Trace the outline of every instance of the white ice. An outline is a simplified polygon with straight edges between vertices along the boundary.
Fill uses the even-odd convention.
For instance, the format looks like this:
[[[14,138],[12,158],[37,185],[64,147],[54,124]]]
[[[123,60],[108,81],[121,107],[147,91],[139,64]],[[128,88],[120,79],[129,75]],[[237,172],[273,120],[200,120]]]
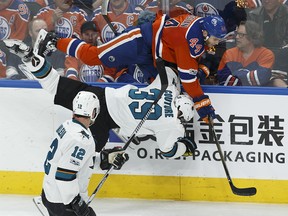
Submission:
[[[147,200],[125,199],[103,199],[95,198],[91,204],[97,215],[98,216],[173,216],[243,216],[247,215],[252,216],[287,216],[288,212],[288,204],[269,204],[237,203],[227,202],[229,203],[219,202],[204,202],[182,201],[158,200]],[[7,195],[0,195],[0,216],[42,216],[32,201],[33,196]]]

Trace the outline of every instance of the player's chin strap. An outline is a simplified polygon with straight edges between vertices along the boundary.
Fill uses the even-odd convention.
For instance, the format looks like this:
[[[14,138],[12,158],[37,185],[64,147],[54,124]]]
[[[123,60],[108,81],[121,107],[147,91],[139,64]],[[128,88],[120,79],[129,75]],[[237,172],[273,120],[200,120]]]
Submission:
[[[124,151],[128,148],[131,143],[136,136],[142,126],[148,118],[151,113],[158,102],[161,98],[168,86],[168,79],[165,67],[164,61],[160,58],[156,59],[156,65],[160,78],[161,84],[161,88],[159,93],[157,97],[153,102],[145,115],[142,119],[138,124],[133,132],[129,138],[126,142],[123,148]],[[114,168],[112,165],[106,172],[94,191],[93,192],[89,198],[87,204],[89,205],[96,195],[96,194],[100,189]]]

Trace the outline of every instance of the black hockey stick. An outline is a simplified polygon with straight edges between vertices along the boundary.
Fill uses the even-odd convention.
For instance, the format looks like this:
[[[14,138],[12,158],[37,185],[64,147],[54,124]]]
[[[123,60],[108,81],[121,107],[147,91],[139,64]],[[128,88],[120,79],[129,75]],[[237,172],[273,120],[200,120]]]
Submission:
[[[101,9],[101,13],[102,15],[109,27],[113,32],[115,36],[115,38],[118,34],[118,33],[115,28],[114,28],[110,19],[108,16],[108,8],[109,0],[103,0],[102,2]]]
[[[161,58],[157,58],[159,59],[156,59],[156,64],[157,70],[159,74],[161,83],[161,88],[159,93],[157,97],[153,102],[145,115],[142,119],[138,124],[133,132],[129,138],[126,142],[123,148],[124,152],[126,150],[131,143],[134,138],[139,131],[142,126],[148,118],[153,109],[158,102],[161,98],[168,86],[168,79],[167,74],[165,68],[164,62]],[[87,204],[89,205],[93,199],[96,195],[96,194],[100,189],[104,183],[107,179],[114,168],[112,165],[106,172],[98,185],[89,198]]]
[[[223,166],[225,171],[226,176],[228,180],[230,187],[232,191],[235,195],[244,196],[251,196],[255,195],[257,191],[255,187],[243,188],[238,188],[234,185],[230,176],[229,171],[226,164],[223,154],[216,132],[214,128],[213,120],[210,116],[209,120],[209,124],[212,130],[213,135],[216,142],[216,144],[221,160]]]

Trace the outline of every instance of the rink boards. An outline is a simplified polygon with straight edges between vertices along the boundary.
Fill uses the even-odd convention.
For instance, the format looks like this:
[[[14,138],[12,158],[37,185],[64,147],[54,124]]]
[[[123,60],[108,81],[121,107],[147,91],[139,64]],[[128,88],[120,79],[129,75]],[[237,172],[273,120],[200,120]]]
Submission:
[[[152,141],[147,141],[137,145],[132,144],[128,151],[131,160],[119,171],[114,171],[97,196],[102,197],[114,197],[158,199],[255,202],[288,203],[287,188],[288,190],[287,154],[288,136],[286,136],[288,128],[288,90],[279,88],[260,88],[205,86],[204,90],[210,97],[218,115],[215,121],[215,127],[226,161],[229,171],[234,183],[238,187],[246,187],[255,186],[258,190],[257,195],[250,197],[242,197],[234,195],[231,191],[222,166],[212,134],[208,126],[197,121],[198,117],[194,118],[194,123],[189,125],[189,129],[193,132],[199,147],[194,157],[169,160],[162,157],[156,143]],[[71,112],[61,107],[53,105],[53,97],[40,88],[38,83],[31,81],[1,81],[0,86],[1,112],[0,157],[0,193],[9,194],[40,194],[43,175],[42,166],[56,127],[65,120],[71,117]],[[96,169],[91,181],[89,191],[93,191],[102,177],[104,172]],[[122,145],[113,133],[107,146]]]

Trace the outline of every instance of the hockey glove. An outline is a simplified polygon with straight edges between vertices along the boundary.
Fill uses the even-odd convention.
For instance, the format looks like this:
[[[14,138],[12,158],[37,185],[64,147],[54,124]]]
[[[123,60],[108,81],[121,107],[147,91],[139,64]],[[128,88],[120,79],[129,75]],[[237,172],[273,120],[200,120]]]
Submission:
[[[182,138],[179,138],[177,142],[180,142],[184,143],[187,149],[185,153],[182,155],[186,157],[188,156],[192,156],[197,148],[197,146],[193,138],[191,137],[186,137]]]
[[[201,85],[202,84],[206,81],[204,80],[209,76],[210,72],[209,68],[204,65],[200,64],[199,65],[197,76],[200,81]]]
[[[119,170],[121,169],[125,162],[129,160],[129,158],[128,154],[124,152],[124,150],[120,147],[115,147],[112,149],[105,149],[100,152],[100,159],[101,157],[100,167],[103,171],[104,170],[110,169],[111,166],[114,166],[114,169]]]
[[[83,200],[79,194],[72,200],[72,201],[69,205],[74,212],[77,216],[96,216],[96,215],[93,209],[86,204],[84,200]]]
[[[202,96],[194,98],[193,97],[194,107],[197,111],[202,121],[203,121],[208,124],[209,124],[209,115],[212,119],[216,119],[215,110],[211,104],[211,102],[208,96],[206,95],[202,95]]]

